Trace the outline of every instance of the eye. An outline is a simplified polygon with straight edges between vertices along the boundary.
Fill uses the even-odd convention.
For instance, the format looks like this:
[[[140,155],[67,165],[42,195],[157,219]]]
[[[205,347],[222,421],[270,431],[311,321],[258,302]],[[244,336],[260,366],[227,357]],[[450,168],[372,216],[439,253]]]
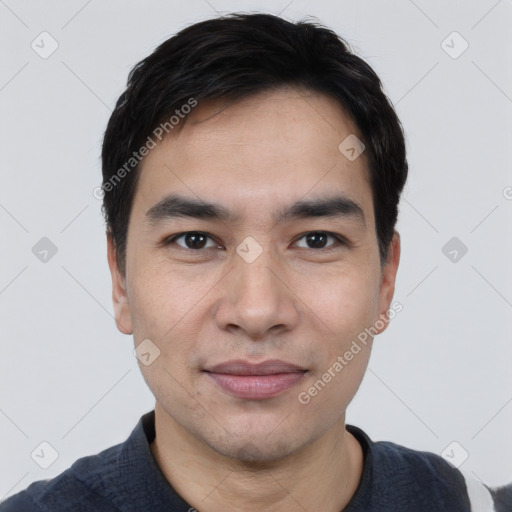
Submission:
[[[344,240],[339,236],[332,233],[327,232],[323,231],[314,231],[305,234],[296,242],[299,247],[311,249],[320,249],[329,248],[336,245],[345,245]],[[306,245],[300,245],[299,242],[304,239]],[[329,239],[335,242],[328,244]]]
[[[181,247],[185,249],[198,250],[218,246],[208,234],[202,232],[196,231],[192,231],[174,235],[168,238],[163,242],[164,245],[168,245],[175,243]]]

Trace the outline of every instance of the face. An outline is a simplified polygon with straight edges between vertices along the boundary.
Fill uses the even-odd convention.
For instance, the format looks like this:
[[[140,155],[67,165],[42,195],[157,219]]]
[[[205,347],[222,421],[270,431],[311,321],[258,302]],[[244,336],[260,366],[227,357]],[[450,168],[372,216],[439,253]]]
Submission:
[[[134,337],[136,347],[145,339],[151,359],[160,351],[152,363],[138,365],[167,420],[219,454],[237,458],[274,460],[301,450],[344,421],[345,410],[360,385],[370,356],[371,338],[349,361],[344,356],[362,331],[373,325],[390,308],[399,256],[399,237],[395,234],[386,266],[380,266],[369,175],[364,151],[356,160],[347,158],[337,146],[349,136],[360,132],[336,101],[316,93],[286,89],[265,93],[226,106],[216,101],[195,108],[179,135],[165,139],[144,158],[129,223],[125,277],[119,274],[111,241],[108,246],[117,328]],[[344,360],[341,371],[335,363]]]

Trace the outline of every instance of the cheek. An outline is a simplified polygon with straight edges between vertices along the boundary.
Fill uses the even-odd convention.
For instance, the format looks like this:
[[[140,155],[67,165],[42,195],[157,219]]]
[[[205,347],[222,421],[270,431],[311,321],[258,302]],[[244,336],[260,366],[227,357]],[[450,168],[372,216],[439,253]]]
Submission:
[[[321,335],[317,337],[317,345],[322,348],[316,351],[318,359],[310,378],[300,390],[301,394],[297,398],[311,417],[320,417],[324,422],[336,421],[345,410],[357,392],[366,371],[371,352],[372,338],[367,329],[372,323],[372,312],[376,306],[370,303],[375,300],[373,293],[347,287],[344,293],[327,294],[323,303],[317,302],[318,310],[322,312],[322,321],[317,323],[320,330],[320,324],[325,325]]]
[[[217,272],[206,272],[199,273],[191,267],[182,266],[178,269],[162,257],[158,258],[144,257],[142,251],[133,258],[134,272],[130,281],[130,304],[135,338],[152,336],[156,339],[166,339],[171,332],[179,331],[197,309],[201,298],[206,295],[218,279]]]
[[[337,360],[314,376],[299,392],[297,400],[302,411],[303,416],[309,418],[316,418],[320,429],[335,422],[345,413],[348,406],[354,397],[363,379],[368,363],[370,352],[370,344],[361,346],[361,350],[348,361],[343,358],[343,352],[340,356],[343,363]]]
[[[356,337],[361,332],[372,323],[378,310],[378,282],[375,273],[369,270],[365,272],[357,269],[342,269],[337,272],[332,272],[327,275],[309,275],[308,279],[301,278],[296,281],[297,288],[301,290],[298,294],[303,300],[306,310],[310,310],[310,317],[315,318],[322,330],[332,340],[331,349],[342,350],[345,344]]]
[[[193,354],[201,353],[200,342],[204,337],[201,333],[208,314],[204,307],[208,302],[208,294],[218,281],[217,272],[213,271],[214,276],[206,272],[197,277],[197,270],[192,274],[192,268],[178,271],[170,266],[167,261],[138,267],[136,278],[131,281],[130,303],[135,346],[139,345],[143,340],[148,339],[155,344],[159,352],[158,358],[148,366],[139,363],[139,367],[148,386],[158,396],[180,396],[183,386],[187,387],[191,383],[190,379],[195,373],[197,364]]]

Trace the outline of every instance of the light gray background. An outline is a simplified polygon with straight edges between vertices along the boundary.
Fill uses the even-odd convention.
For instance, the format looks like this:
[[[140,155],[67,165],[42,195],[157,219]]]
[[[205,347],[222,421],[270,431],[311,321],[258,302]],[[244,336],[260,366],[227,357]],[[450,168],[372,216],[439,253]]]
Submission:
[[[295,20],[311,14],[346,38],[379,74],[406,130],[410,176],[402,202],[398,227],[402,238],[402,254],[395,297],[405,308],[377,340],[366,378],[347,415],[347,422],[363,427],[374,440],[391,440],[404,445],[440,453],[455,440],[460,444],[451,455],[470,454],[462,467],[493,486],[512,480],[512,269],[512,174],[511,170],[512,78],[511,48],[512,4],[511,0],[453,1],[245,1],[211,0],[167,1],[41,1],[0,0],[0,79],[1,159],[0,218],[2,238],[2,263],[0,267],[0,319],[2,330],[0,369],[0,498],[19,492],[32,481],[55,476],[80,457],[123,441],[154,401],[141,376],[133,352],[132,337],[119,334],[113,320],[103,221],[93,191],[101,182],[99,154],[102,135],[116,99],[122,91],[130,68],[168,37],[186,25],[226,11],[267,11]],[[60,456],[47,470],[40,468],[30,456],[43,440],[51,444]],[[30,47],[43,30],[49,32],[60,47],[45,60]],[[458,59],[448,55],[441,43],[456,30],[470,46]],[[44,264],[32,252],[33,245],[46,236],[59,248],[57,254]],[[454,263],[441,250],[454,235],[468,247],[468,253]],[[444,44],[459,50],[462,41],[450,38]]]

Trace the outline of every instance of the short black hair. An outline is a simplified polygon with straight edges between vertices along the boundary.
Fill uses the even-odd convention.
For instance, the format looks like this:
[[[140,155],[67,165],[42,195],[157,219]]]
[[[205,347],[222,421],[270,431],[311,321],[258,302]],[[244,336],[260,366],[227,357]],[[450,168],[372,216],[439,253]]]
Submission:
[[[107,226],[107,235],[113,239],[119,270],[124,276],[128,223],[139,174],[139,164],[146,151],[164,133],[175,133],[182,127],[191,108],[204,101],[223,98],[235,101],[270,90],[290,86],[324,94],[337,100],[358,127],[368,163],[381,265],[385,264],[398,215],[398,204],[408,173],[404,135],[401,124],[383,89],[379,78],[370,66],[353,52],[347,42],[331,30],[314,21],[289,22],[275,15],[233,13],[228,15],[199,22],[187,27],[161,44],[147,57],[133,67],[128,76],[127,87],[118,100],[107,126],[102,146],[103,202],[102,210]]]

